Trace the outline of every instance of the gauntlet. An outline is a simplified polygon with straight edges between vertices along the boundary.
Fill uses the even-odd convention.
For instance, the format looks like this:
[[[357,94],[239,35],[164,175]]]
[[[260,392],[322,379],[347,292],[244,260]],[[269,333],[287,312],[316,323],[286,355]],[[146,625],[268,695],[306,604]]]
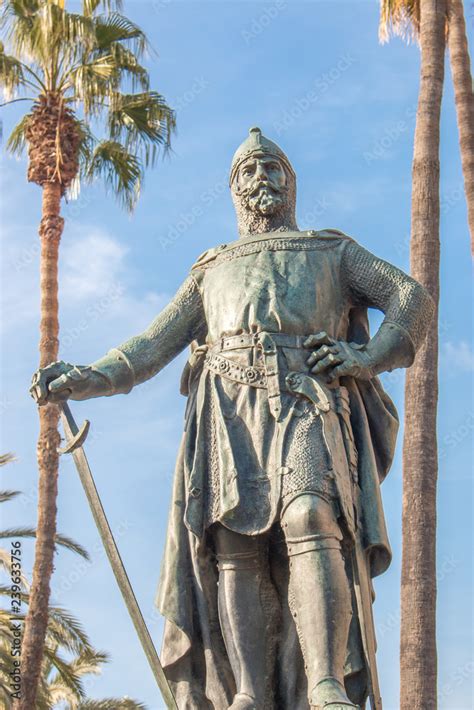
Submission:
[[[134,385],[134,378],[133,371],[126,357],[120,350],[114,349],[105,356],[91,365],[85,366],[75,365],[62,361],[53,362],[45,368],[41,368],[33,375],[30,393],[37,404],[56,403],[69,399],[78,400],[83,400],[100,396],[109,396],[119,393],[128,393]]]

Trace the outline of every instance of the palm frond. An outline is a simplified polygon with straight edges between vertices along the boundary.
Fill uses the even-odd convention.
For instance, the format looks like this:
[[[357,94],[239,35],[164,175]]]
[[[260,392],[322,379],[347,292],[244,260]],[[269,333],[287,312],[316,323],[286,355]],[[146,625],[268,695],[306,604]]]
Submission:
[[[79,654],[86,652],[91,652],[93,649],[88,636],[81,623],[68,611],[61,607],[51,606],[49,610],[49,624],[48,631],[58,644],[63,646],[72,653]]]
[[[81,161],[86,162],[91,158],[95,142],[96,142],[89,126],[85,121],[77,120],[77,126],[79,137],[79,155]]]
[[[79,676],[90,674],[97,675],[101,673],[103,665],[109,661],[109,654],[92,649],[81,653],[71,661],[71,665]]]
[[[25,79],[22,62],[21,62],[13,56],[6,54],[4,44],[0,40],[0,83],[5,100],[9,100],[15,95],[19,88],[25,87],[27,83]]]
[[[74,552],[87,560],[91,559],[87,551],[84,547],[67,536],[60,534],[56,534],[55,541],[56,539],[56,544],[69,550]],[[0,530],[0,539],[7,539],[16,538],[21,539],[32,538],[36,538],[36,529],[29,527],[22,527],[18,528],[13,528],[4,530]]]
[[[5,0],[13,9],[10,18],[8,37],[15,55],[28,59],[29,70],[34,71],[37,78],[40,73],[43,77],[42,82],[45,90],[55,91],[60,78],[62,65],[68,67],[73,63],[79,61],[84,52],[93,48],[96,42],[94,22],[92,18],[80,14],[68,12],[59,5],[47,0],[40,0],[33,4],[33,11],[25,13],[23,7],[30,0]],[[17,5],[23,9],[18,11]]]
[[[90,162],[96,141],[94,138],[88,125],[85,121],[77,120],[77,130],[79,137],[78,151],[79,155],[79,169],[78,173],[67,190],[67,198],[72,200],[77,199],[80,193],[81,185],[81,177],[83,177],[87,169],[86,167]]]
[[[91,182],[97,177],[103,178],[107,190],[113,192],[121,204],[131,211],[135,205],[140,193],[142,177],[142,165],[138,157],[130,152],[119,142],[106,140],[97,144],[89,162],[85,168],[84,177],[86,181]]]
[[[9,452],[5,454],[0,454],[0,467],[6,465],[15,461],[16,459],[14,454],[10,452]]]
[[[121,699],[117,698],[111,698],[99,700],[89,700],[82,702],[77,706],[77,710],[146,710],[146,706],[143,704],[127,697]]]
[[[12,500],[18,496],[18,495],[22,495],[20,491],[10,490],[2,490],[4,491],[0,491],[0,503],[5,502]]]
[[[168,107],[164,98],[154,91],[133,94],[114,94],[109,111],[109,129],[112,140],[123,142],[128,150],[139,153],[143,156],[145,165],[152,165],[157,155],[156,147],[161,144],[165,149],[169,148],[172,131],[175,127],[175,115],[173,110]]]
[[[79,700],[85,699],[86,693],[81,676],[77,674],[71,666],[71,664],[61,658],[56,652],[51,650],[46,643],[44,650],[44,658],[51,662],[51,663],[57,671],[61,678],[62,682],[71,692],[75,694]]]
[[[397,35],[409,42],[414,39],[418,38],[420,23],[420,4],[419,0],[380,0],[379,40],[383,43],[387,42],[391,34]]]
[[[66,92],[71,88],[73,92],[73,102],[82,103],[86,116],[98,116],[104,109],[104,105],[111,92],[111,85],[117,84],[117,69],[111,56],[104,55],[90,58],[86,61],[77,65],[68,73],[62,79],[61,89]]]
[[[117,85],[116,88],[118,89],[122,80],[127,79],[131,80],[133,91],[138,87],[146,93],[149,89],[149,75],[147,70],[139,63],[137,54],[126,47],[122,43],[116,42],[111,45],[109,49],[109,55],[116,68]]]
[[[14,155],[20,156],[23,152],[26,146],[26,139],[25,134],[28,124],[32,117],[31,113],[29,113],[22,117],[22,118],[12,131],[7,141],[6,147],[8,151]]]
[[[0,584],[0,596],[12,597],[11,596],[11,586]],[[21,598],[21,602],[28,603],[29,599],[29,596],[27,592],[23,591],[24,592],[19,592]]]
[[[81,653],[84,649],[84,645],[83,638],[79,638],[71,628],[63,623],[59,624],[57,618],[53,618],[49,623],[47,632],[49,643],[53,642],[57,645],[71,653]]]
[[[82,7],[82,13],[86,16],[92,17],[98,9],[102,9],[106,11],[106,12],[119,11],[121,10],[123,5],[122,0],[83,0]]]
[[[102,666],[108,659],[107,655],[103,653],[92,650],[89,652],[82,653],[68,663],[78,678],[87,675],[100,675]],[[65,684],[59,671],[50,680],[48,684],[48,694],[51,707],[55,707],[59,703],[70,703],[66,706],[71,710],[76,710],[81,699]]]
[[[7,36],[10,36],[10,32],[14,27],[16,23],[24,23],[23,27],[25,31],[29,31],[34,21],[34,18],[40,7],[41,0],[4,0],[1,4],[0,17],[0,29],[6,32]]]
[[[113,13],[107,16],[98,16],[96,19],[96,30],[97,46],[99,50],[104,50],[109,51],[112,46],[118,42],[130,42],[134,52],[139,59],[148,47],[147,37],[140,27],[124,16],[118,13]]]
[[[16,54],[23,57],[31,62],[37,62],[41,55],[42,43],[41,28],[39,18],[42,3],[41,0],[4,0],[2,16],[2,25],[6,25],[6,36]]]
[[[0,569],[4,570],[11,579],[12,559],[11,552],[3,548],[0,548]],[[24,591],[29,591],[29,583],[27,578],[21,573],[17,574],[20,579],[20,583]]]

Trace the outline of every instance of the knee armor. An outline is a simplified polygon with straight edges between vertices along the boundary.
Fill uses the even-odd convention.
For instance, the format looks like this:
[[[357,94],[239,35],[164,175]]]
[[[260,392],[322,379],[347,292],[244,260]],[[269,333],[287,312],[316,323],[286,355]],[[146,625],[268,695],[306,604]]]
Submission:
[[[281,523],[285,537],[289,556],[300,554],[314,550],[329,549],[340,549],[340,542],[343,537],[332,505],[318,495],[310,493],[304,493],[293,499],[287,506],[282,514]]]

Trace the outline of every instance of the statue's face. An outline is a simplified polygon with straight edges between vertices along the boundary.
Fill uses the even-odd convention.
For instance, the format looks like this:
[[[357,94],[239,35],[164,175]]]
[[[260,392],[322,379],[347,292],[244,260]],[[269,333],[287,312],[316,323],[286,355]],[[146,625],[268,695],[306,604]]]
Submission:
[[[287,175],[281,162],[276,158],[269,156],[251,156],[240,165],[236,178],[236,191],[249,208],[264,215],[273,215],[284,203],[287,190]]]

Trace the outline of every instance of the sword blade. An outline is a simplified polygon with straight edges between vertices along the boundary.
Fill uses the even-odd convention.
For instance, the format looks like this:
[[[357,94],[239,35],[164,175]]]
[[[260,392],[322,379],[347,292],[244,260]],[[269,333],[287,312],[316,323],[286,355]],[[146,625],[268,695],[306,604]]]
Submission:
[[[117,583],[152,671],[168,710],[178,710],[177,704],[167,679],[164,673],[159,657],[140,609],[106,516],[83,448],[79,446],[72,450],[72,455],[95,522]],[[71,441],[79,431],[68,404],[64,401],[61,405],[62,411],[62,419],[67,441]]]
[[[367,669],[369,692],[372,710],[382,710],[382,702],[377,671],[376,658],[375,628],[373,619],[372,604],[369,582],[369,573],[366,555],[358,538],[357,531],[353,555],[354,585],[363,647]]]

